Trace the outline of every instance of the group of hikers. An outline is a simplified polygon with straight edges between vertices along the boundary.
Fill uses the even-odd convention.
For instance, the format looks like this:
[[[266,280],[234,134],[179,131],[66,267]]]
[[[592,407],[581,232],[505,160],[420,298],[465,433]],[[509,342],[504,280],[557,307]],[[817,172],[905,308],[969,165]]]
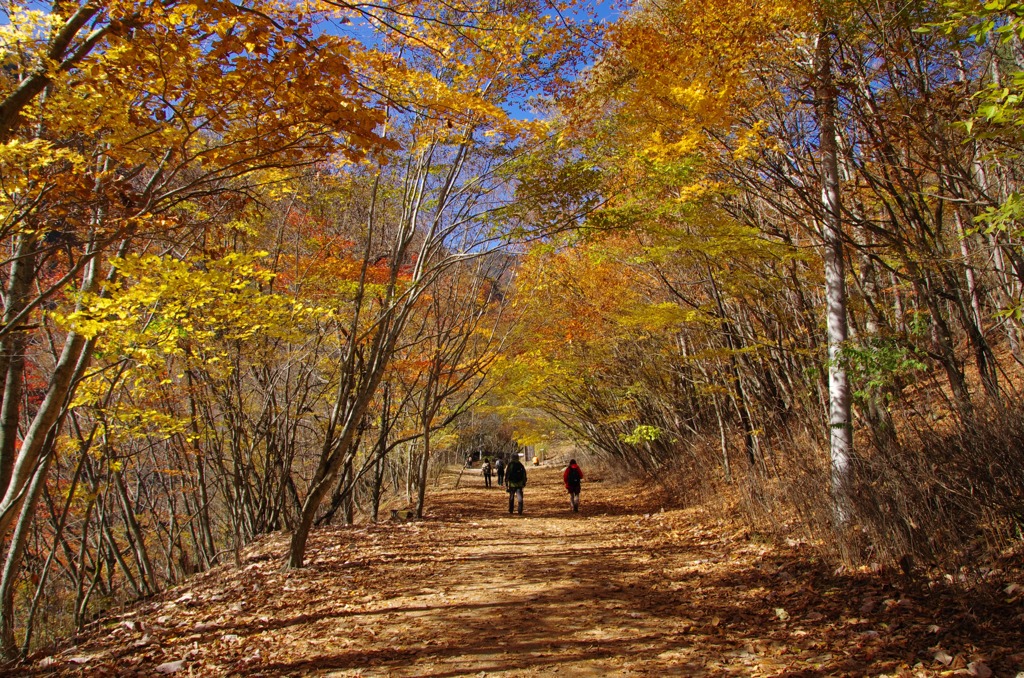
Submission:
[[[520,460],[518,454],[512,454],[507,466],[501,456],[496,459],[493,466],[488,458],[484,458],[482,468],[485,487],[491,487],[492,470],[497,476],[497,485],[505,487],[509,497],[508,510],[509,514],[516,512],[523,514],[523,491],[527,483],[527,473],[526,468]],[[571,459],[568,465],[563,472],[563,482],[569,494],[571,510],[578,513],[583,473],[575,459]]]

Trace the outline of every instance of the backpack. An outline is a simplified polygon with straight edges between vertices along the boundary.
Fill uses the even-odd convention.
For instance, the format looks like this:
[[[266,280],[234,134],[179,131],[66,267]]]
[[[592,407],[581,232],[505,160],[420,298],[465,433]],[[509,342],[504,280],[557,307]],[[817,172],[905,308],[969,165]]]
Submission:
[[[580,472],[577,467],[569,467],[567,477],[567,481],[568,485],[576,487],[580,485],[582,477]]]
[[[525,486],[526,482],[526,471],[524,466],[518,462],[509,463],[505,478],[510,487]]]

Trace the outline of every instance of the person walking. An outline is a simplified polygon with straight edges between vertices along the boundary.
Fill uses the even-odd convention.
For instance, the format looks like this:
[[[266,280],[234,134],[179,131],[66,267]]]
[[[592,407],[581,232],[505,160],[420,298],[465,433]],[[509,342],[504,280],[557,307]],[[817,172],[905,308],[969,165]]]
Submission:
[[[505,465],[502,457],[499,456],[495,462],[495,469],[497,477],[497,486],[504,486]]]
[[[482,471],[484,479],[485,487],[490,488],[491,486],[491,481],[492,471],[489,459],[485,458],[482,467]]]
[[[518,498],[518,512],[521,516],[523,512],[523,489],[527,483],[527,472],[525,466],[519,461],[518,454],[513,454],[506,470],[505,475],[506,489],[509,495],[509,500],[508,511],[512,515],[516,499]]]
[[[583,477],[583,473],[575,459],[571,459],[568,466],[563,473],[563,480],[570,497],[570,504],[573,512],[578,512],[581,488],[581,484]]]

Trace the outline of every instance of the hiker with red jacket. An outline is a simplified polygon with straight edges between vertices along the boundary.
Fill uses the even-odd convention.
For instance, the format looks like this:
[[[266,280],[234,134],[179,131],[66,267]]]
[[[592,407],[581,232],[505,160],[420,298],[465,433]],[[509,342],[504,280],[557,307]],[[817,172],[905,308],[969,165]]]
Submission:
[[[579,503],[581,488],[581,482],[583,478],[583,473],[575,459],[571,459],[568,466],[563,473],[563,480],[566,488],[570,496],[570,501],[573,512],[579,512]]]

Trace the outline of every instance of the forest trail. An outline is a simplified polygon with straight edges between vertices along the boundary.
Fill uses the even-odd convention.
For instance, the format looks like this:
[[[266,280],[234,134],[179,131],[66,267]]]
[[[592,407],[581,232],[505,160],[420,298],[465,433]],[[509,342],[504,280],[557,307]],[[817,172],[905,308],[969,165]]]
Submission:
[[[580,514],[571,514],[557,467],[531,467],[523,516],[509,516],[505,493],[499,488],[484,489],[479,472],[462,477],[461,488],[433,492],[425,521],[321,529],[313,534],[306,569],[282,574],[280,566],[288,541],[277,535],[244,552],[241,569],[223,566],[153,600],[95,622],[70,648],[37,656],[16,675],[341,676],[687,676],[982,675],[1013,676],[1024,669],[1024,590],[1010,582],[1011,573],[996,571],[988,583],[959,593],[940,582],[899,585],[879,573],[834,573],[803,543],[776,546],[754,540],[739,525],[711,522],[697,510],[662,510],[654,493],[587,477]]]

